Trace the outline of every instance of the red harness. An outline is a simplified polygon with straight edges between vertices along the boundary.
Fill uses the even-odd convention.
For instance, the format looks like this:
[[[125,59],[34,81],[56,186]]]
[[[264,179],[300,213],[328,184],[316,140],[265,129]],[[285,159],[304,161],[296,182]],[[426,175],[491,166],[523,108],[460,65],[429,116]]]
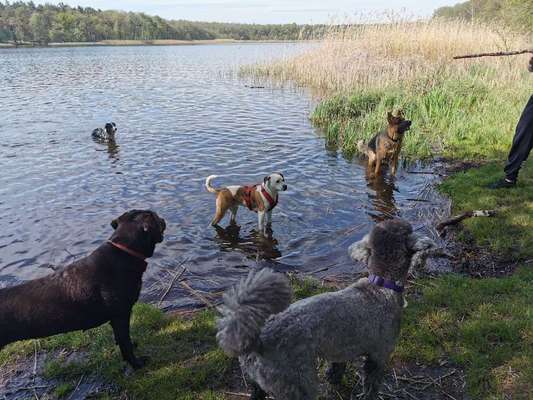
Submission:
[[[271,211],[277,206],[278,202],[278,195],[274,200],[267,190],[262,185],[258,184],[251,186],[242,186],[243,192],[243,199],[245,204],[249,209],[253,211],[257,211],[257,206],[254,201],[253,194],[259,186],[261,189],[261,193],[269,203],[269,206],[266,211]]]

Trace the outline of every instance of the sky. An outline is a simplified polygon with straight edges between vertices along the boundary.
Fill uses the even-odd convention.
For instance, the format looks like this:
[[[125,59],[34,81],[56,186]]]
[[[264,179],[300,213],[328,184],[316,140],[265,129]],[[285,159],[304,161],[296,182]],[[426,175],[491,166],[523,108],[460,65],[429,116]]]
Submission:
[[[260,23],[325,23],[350,19],[355,15],[363,15],[367,18],[378,19],[383,19],[383,13],[392,10],[398,11],[403,10],[402,14],[409,17],[430,16],[434,9],[446,5],[452,5],[463,0],[195,0],[120,0],[116,1],[96,0],[62,0],[63,3],[76,6],[81,5],[105,10],[112,9],[141,12],[162,17],[168,19],[181,19],[201,21]],[[43,0],[34,3],[59,3],[53,0]]]

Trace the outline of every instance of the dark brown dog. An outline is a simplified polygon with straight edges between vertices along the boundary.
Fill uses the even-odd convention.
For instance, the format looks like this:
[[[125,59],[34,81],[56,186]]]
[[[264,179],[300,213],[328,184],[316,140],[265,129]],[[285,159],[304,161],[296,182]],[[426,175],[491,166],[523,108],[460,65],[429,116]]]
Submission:
[[[388,124],[387,129],[375,135],[366,146],[361,140],[358,144],[359,151],[360,151],[368,156],[368,170],[378,176],[381,172],[381,166],[383,162],[387,162],[390,166],[392,175],[396,175],[398,161],[404,135],[406,131],[410,129],[411,121],[405,120],[401,111],[395,117],[390,111],[387,116]]]
[[[45,337],[76,330],[85,330],[99,326],[109,321],[113,329],[116,342],[119,346],[124,360],[136,369],[143,366],[145,360],[135,357],[130,336],[130,318],[132,307],[138,299],[142,283],[142,277],[147,265],[145,259],[152,256],[157,243],[162,242],[166,223],[153,211],[132,210],[112,221],[111,225],[115,230],[111,238],[89,255],[48,276],[13,287],[0,290],[0,349],[9,343],[20,340]]]

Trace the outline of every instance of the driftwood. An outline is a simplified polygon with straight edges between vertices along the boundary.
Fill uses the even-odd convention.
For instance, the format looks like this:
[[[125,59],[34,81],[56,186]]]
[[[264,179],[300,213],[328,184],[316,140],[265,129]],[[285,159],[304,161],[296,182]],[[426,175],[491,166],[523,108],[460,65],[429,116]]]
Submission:
[[[445,227],[451,225],[455,225],[467,218],[476,217],[491,217],[496,215],[496,211],[492,210],[471,210],[473,211],[468,211],[458,215],[452,217],[439,223],[436,227],[437,231],[441,232]]]
[[[461,59],[475,58],[484,57],[489,57],[510,56],[530,53],[533,54],[533,49],[528,49],[530,50],[524,50],[505,52],[499,52],[485,53],[473,54],[458,56],[454,56],[453,58],[454,60]]]
[[[209,300],[204,296],[194,289],[184,281],[180,281],[180,285],[184,287],[186,289],[194,296],[204,303],[204,305],[211,309],[216,309],[216,306]]]
[[[163,301],[170,291],[174,285],[175,282],[179,279],[180,279],[183,274],[188,269],[184,266],[181,271],[176,273],[170,283],[166,290],[161,297],[159,303],[158,302],[158,307],[160,307]],[[188,261],[188,258],[184,260],[179,264],[178,268],[182,266],[184,263]]]

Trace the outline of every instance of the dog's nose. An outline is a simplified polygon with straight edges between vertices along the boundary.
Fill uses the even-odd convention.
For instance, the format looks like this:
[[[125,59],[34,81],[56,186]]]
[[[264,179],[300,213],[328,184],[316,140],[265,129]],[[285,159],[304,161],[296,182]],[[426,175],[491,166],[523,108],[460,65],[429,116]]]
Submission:
[[[287,189],[287,185],[284,184],[283,187],[283,191],[286,191]]]

